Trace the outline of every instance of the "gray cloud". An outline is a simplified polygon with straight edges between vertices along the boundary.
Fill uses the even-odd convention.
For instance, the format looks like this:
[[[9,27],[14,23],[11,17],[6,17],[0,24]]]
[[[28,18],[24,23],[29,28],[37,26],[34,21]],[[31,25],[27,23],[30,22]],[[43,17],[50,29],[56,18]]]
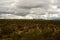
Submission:
[[[47,0],[19,0],[16,2],[15,3],[16,8],[29,8],[27,9],[32,8],[43,7],[45,7],[49,5],[50,3],[51,5],[51,2]]]
[[[57,15],[60,14],[60,10],[59,13],[58,12],[57,10],[58,10],[58,8],[55,8],[55,4],[56,6],[60,7],[60,6],[59,6],[60,4],[59,3],[60,3],[60,1],[57,3],[57,0],[0,0],[1,2],[0,2],[0,13],[1,15],[0,15],[0,18],[3,18],[3,19],[8,19],[8,18],[11,18],[12,19],[18,17],[18,19],[49,19],[49,18],[52,19],[52,18],[59,18],[60,16]],[[49,13],[50,17],[48,16]],[[5,15],[5,14],[7,14]],[[54,3],[53,2],[54,2]],[[53,5],[54,5],[54,6]],[[52,7],[53,6],[53,7]],[[54,15],[55,15],[55,16]]]

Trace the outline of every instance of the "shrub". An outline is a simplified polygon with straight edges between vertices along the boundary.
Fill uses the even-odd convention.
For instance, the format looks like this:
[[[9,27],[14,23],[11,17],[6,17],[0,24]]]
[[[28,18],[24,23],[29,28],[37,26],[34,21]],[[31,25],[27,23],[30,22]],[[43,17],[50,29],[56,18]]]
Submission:
[[[12,33],[13,32],[13,28],[11,28],[8,26],[3,26],[5,27],[1,27],[1,31],[2,29],[1,34],[4,35],[8,35]]]
[[[14,33],[11,38],[13,39],[11,40],[20,40],[21,38],[21,36],[15,33]]]
[[[26,33],[27,32],[23,33],[25,32],[21,33],[22,39],[23,40],[41,40],[41,32],[40,34],[39,30],[35,29],[30,32]]]

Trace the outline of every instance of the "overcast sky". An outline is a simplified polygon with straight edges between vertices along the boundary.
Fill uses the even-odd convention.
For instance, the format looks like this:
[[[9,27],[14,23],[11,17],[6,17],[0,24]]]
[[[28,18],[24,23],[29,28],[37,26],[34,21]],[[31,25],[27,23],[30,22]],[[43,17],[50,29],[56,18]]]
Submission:
[[[53,18],[51,19],[55,18],[59,18],[60,16],[59,17],[60,13],[60,9],[57,7],[60,7],[60,0],[0,0],[0,12],[4,12],[2,13],[0,13],[1,15],[0,16],[0,20],[1,18],[4,19],[10,19],[8,18],[13,19],[15,19],[17,16],[17,19],[47,19],[51,18],[49,19]],[[5,12],[12,12],[10,13],[3,13]],[[48,14],[49,14],[49,15],[48,16]]]

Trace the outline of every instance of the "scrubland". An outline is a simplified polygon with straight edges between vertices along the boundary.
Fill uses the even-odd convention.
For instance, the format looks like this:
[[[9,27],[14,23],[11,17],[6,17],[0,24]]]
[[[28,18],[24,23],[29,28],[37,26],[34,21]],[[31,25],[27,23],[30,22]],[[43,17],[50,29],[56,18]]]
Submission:
[[[13,20],[5,19],[7,20],[1,19],[0,20],[0,40],[60,40],[60,20]]]

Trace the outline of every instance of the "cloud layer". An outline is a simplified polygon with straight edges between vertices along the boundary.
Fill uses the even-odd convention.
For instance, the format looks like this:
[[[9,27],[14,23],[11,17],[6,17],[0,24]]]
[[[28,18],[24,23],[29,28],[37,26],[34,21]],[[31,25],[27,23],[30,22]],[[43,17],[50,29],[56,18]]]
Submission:
[[[60,16],[60,9],[57,7],[60,7],[59,5],[60,1],[58,0],[0,0],[1,1],[0,4],[0,12],[1,16],[0,14],[0,19],[51,19],[56,18],[56,19],[60,17],[59,14]],[[59,2],[58,3],[58,1],[59,1]]]

